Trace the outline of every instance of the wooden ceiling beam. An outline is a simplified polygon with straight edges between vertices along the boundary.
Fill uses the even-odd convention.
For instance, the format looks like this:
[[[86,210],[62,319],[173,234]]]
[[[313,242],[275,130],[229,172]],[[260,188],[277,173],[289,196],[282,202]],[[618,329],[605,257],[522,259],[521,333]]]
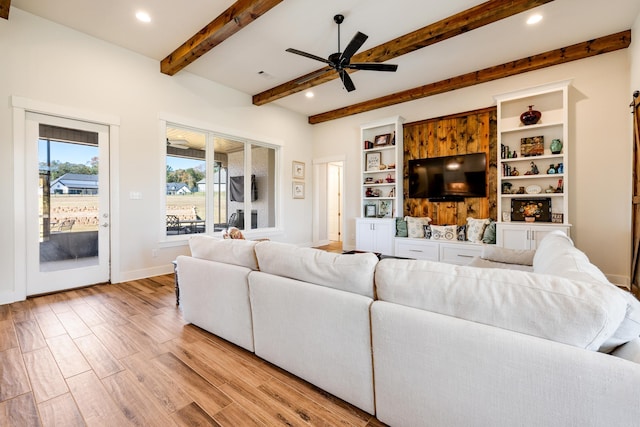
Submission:
[[[491,0],[439,21],[353,56],[351,62],[383,62],[461,34],[550,2],[554,0]],[[335,79],[339,77],[337,73],[326,73],[300,84],[295,83],[314,73],[330,69],[326,67],[292,80],[253,96],[253,104],[262,105]]]
[[[256,20],[283,0],[238,0],[220,15],[161,61],[161,73],[173,75],[180,71],[203,55],[250,23]]]
[[[310,124],[316,124],[401,103],[467,87],[519,74],[565,63],[626,48],[631,44],[631,30],[625,31],[591,40],[528,57],[472,72],[429,84],[327,112],[311,116],[308,120]]]
[[[0,18],[8,19],[10,10],[11,0],[0,0]]]

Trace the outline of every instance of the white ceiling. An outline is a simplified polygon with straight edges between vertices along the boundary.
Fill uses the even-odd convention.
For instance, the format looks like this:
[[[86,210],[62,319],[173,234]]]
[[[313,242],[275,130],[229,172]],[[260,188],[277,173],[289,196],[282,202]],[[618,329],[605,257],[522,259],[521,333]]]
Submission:
[[[291,47],[324,57],[337,51],[337,27],[332,18],[337,12],[346,16],[341,28],[341,47],[345,47],[357,30],[370,37],[360,50],[365,50],[479,4],[478,0],[284,0],[264,15],[200,58],[184,70],[252,95],[256,94],[322,67],[322,63],[286,52],[286,48]],[[357,89],[352,93],[345,92],[339,79],[314,87],[315,98],[307,99],[302,92],[274,101],[277,105],[307,115],[317,114],[495,65],[629,29],[640,12],[640,0],[555,0],[531,11],[520,14],[389,61],[400,65],[396,73],[360,71],[351,75]],[[110,42],[160,61],[230,6],[235,0],[189,0],[178,2],[171,0],[55,0],[12,0],[12,6]],[[145,10],[152,16],[152,23],[141,24],[134,16],[138,10]],[[543,21],[534,26],[526,26],[525,21],[533,12],[542,13]],[[263,70],[270,78],[259,75]]]

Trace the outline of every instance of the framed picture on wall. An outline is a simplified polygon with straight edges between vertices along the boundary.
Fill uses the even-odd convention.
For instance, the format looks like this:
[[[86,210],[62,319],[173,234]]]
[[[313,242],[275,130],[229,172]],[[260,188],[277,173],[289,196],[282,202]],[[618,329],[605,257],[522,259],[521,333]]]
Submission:
[[[302,180],[305,178],[305,162],[293,161],[293,166],[292,177],[293,179]]]
[[[305,184],[302,182],[293,182],[292,188],[293,198],[296,199],[304,199],[305,195]]]

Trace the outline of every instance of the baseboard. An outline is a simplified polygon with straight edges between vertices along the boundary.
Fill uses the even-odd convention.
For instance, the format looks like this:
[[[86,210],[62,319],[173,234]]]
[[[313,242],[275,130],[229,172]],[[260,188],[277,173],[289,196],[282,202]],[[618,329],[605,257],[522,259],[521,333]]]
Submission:
[[[12,291],[6,291],[4,292],[0,292],[0,305],[9,304],[18,301],[16,293]]]
[[[149,268],[124,272],[120,272],[118,282],[123,282],[141,279],[145,278],[173,273],[173,266],[170,262],[169,264]]]
[[[630,289],[630,279],[628,276],[616,275],[606,274],[607,279],[612,283],[618,286],[623,287],[627,289]]]

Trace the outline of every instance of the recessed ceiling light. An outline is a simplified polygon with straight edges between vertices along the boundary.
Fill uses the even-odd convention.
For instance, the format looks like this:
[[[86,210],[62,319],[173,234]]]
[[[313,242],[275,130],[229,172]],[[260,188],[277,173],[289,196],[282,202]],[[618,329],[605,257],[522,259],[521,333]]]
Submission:
[[[308,98],[312,98],[314,97],[314,93],[310,91],[307,91],[305,94],[306,97]]]
[[[151,19],[150,15],[146,12],[142,11],[138,11],[135,16],[139,21],[147,23],[151,21]]]
[[[542,15],[538,14],[533,14],[535,15],[530,16],[526,22],[528,23],[526,24],[532,25],[537,23],[541,21],[542,19]]]

